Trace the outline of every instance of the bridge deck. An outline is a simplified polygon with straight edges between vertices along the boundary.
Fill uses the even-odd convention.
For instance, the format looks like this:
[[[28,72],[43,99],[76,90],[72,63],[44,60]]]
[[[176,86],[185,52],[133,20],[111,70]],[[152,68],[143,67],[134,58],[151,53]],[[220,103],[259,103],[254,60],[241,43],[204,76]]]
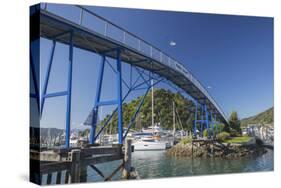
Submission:
[[[125,42],[125,39],[123,42],[115,39],[104,34],[99,33],[92,30],[83,25],[81,21],[79,24],[59,16],[45,9],[40,9],[40,36],[45,38],[52,39],[57,35],[56,40],[69,45],[69,35],[59,35],[72,30],[74,31],[73,38],[73,43],[75,47],[97,53],[102,53],[107,52],[105,56],[116,58],[116,52],[112,49],[122,48],[121,59],[122,61],[153,72],[169,80],[186,92],[200,103],[203,104],[205,99],[206,104],[211,111],[218,114],[218,118],[225,123],[229,123],[228,122],[223,112],[206,90],[194,76],[179,63],[148,43],[138,38],[139,44],[142,43],[150,46],[150,54],[145,53],[138,47],[132,47]],[[154,57],[153,54],[155,51],[159,52],[159,58]],[[126,35],[131,36],[132,34],[124,30],[124,40]],[[81,7],[76,7],[87,13],[88,10]],[[115,25],[106,20],[107,24]],[[166,56],[167,61],[163,61]],[[94,17],[96,15],[92,13]]]

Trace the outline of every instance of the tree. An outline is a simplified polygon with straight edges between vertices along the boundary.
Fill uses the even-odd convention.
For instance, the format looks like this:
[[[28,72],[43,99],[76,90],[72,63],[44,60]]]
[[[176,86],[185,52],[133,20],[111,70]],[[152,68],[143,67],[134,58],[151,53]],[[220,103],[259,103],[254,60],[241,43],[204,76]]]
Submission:
[[[86,130],[82,131],[81,136],[84,137],[88,136],[90,133],[90,129],[84,129]]]
[[[230,129],[235,130],[237,133],[241,134],[241,125],[240,121],[238,117],[238,115],[236,111],[233,111],[230,116],[229,121],[229,123]]]
[[[160,123],[162,128],[167,129],[173,129],[173,109],[172,104],[174,100],[176,109],[183,127],[185,131],[186,130],[191,131],[193,126],[194,114],[190,109],[194,107],[193,103],[178,92],[179,93],[174,93],[169,90],[161,89],[154,89],[154,123]],[[145,98],[142,106],[139,113],[138,117],[133,125],[131,126],[133,129],[136,128],[136,122],[138,121],[137,129],[144,128],[151,126],[152,113],[151,112],[151,90]],[[137,108],[140,103],[143,96],[140,96],[135,99],[127,103],[123,103],[123,126],[127,127],[131,120],[131,118],[135,112]],[[111,126],[106,127],[112,127],[112,134],[117,132],[117,123],[118,117],[116,112],[112,119],[110,122]],[[102,126],[106,122],[110,115],[107,115],[101,122]],[[176,128],[180,127],[179,121],[177,118],[176,123]]]

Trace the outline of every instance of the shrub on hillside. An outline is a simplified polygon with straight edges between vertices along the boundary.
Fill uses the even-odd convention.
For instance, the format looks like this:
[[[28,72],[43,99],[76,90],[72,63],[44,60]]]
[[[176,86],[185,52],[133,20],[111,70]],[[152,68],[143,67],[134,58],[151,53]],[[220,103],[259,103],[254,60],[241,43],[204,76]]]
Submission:
[[[238,137],[242,136],[241,133],[234,129],[231,129],[230,132],[230,136],[233,137]]]
[[[230,134],[227,132],[222,132],[218,134],[218,140],[223,142],[224,141],[225,141],[230,138]]]

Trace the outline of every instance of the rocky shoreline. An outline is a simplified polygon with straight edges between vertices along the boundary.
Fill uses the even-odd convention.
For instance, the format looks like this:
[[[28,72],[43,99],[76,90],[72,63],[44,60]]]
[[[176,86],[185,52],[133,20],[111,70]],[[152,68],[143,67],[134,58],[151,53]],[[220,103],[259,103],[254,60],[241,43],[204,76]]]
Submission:
[[[205,144],[199,143],[186,143],[188,144],[179,143],[171,148],[166,152],[167,156],[182,157],[198,157],[196,158],[205,157],[211,157],[232,158],[251,157],[255,157],[263,154],[267,152],[267,150],[263,147],[259,145],[255,144],[246,145],[238,144],[227,144],[216,142],[212,142],[214,143],[203,143]]]

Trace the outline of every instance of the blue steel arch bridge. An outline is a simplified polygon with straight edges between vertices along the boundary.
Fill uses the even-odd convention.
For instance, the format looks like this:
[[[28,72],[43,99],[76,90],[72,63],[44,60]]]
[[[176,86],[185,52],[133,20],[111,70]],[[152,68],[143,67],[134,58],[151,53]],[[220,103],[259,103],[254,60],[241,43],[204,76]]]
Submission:
[[[39,92],[39,80],[36,74],[36,63],[34,59],[32,49],[30,54],[31,72],[34,81],[35,93],[31,93],[30,97],[37,99],[38,109],[41,117],[43,111],[45,100],[53,97],[66,96],[67,100],[66,107],[66,123],[65,128],[66,134],[65,147],[69,148],[71,124],[71,108],[72,86],[73,60],[73,51],[74,47],[89,51],[100,55],[102,60],[97,82],[96,95],[94,101],[93,109],[84,124],[91,125],[90,144],[93,144],[107,125],[114,114],[118,113],[118,138],[119,144],[122,144],[134,122],[142,106],[145,97],[148,93],[151,87],[161,82],[166,82],[172,84],[180,91],[185,93],[194,101],[195,111],[193,133],[196,138],[198,133],[197,126],[201,126],[202,131],[204,127],[211,131],[207,134],[214,135],[214,124],[220,122],[228,125],[228,121],[223,111],[214,99],[196,77],[182,64],[174,58],[151,44],[135,35],[123,28],[96,14],[87,8],[79,5],[66,5],[76,16],[74,20],[65,17],[59,11],[54,11],[50,8],[53,4],[44,3],[37,7],[41,11],[34,11],[40,14],[39,30],[40,36],[35,36],[31,35],[31,43],[36,41],[40,37],[48,39],[52,41],[52,47],[49,61],[47,67],[47,72],[43,81],[43,89]],[[48,83],[49,82],[55,48],[57,43],[62,43],[69,46],[68,60],[67,81],[67,90],[51,93],[47,93]],[[103,84],[104,68],[107,58],[115,59],[117,69],[113,68],[117,79],[113,81],[117,84],[117,97],[113,100],[101,100],[101,89]],[[122,113],[122,106],[123,102],[129,93],[143,88],[146,92],[134,113],[126,130],[123,128]],[[110,117],[97,132],[97,126],[98,108],[107,105],[117,105]],[[138,72],[138,79],[143,81],[140,83],[126,83],[122,77],[122,63],[128,64]],[[98,30],[86,24],[85,19],[94,19],[103,26]],[[122,84],[128,88],[128,92],[124,93],[122,90]],[[112,35],[112,30],[120,35]],[[154,80],[152,84],[151,80]],[[199,117],[199,111],[201,112]]]

